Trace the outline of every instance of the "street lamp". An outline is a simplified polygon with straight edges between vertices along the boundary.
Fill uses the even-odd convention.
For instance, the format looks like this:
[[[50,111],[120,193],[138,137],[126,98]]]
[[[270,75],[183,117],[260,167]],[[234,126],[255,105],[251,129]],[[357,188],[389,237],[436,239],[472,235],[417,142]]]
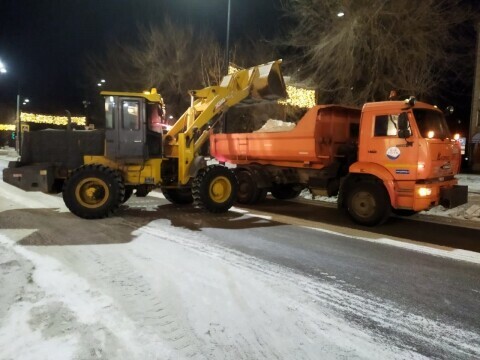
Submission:
[[[7,71],[2,61],[0,59],[0,73],[6,73]]]
[[[229,45],[230,29],[230,25],[231,5],[231,0],[228,0],[227,20],[226,38],[225,53],[225,73],[228,74],[229,64]]]

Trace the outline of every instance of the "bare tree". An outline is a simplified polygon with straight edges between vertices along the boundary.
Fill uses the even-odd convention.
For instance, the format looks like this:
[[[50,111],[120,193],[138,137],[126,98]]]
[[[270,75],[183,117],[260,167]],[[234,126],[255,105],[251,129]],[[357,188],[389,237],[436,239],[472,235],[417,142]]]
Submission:
[[[107,79],[107,87],[112,90],[131,91],[142,91],[155,86],[165,99],[169,111],[178,115],[185,109],[188,102],[188,90],[200,88],[218,82],[220,75],[220,70],[223,66],[220,47],[211,34],[203,31],[198,32],[191,26],[180,26],[175,24],[167,18],[160,27],[149,27],[139,28],[138,39],[135,45],[119,43],[112,44],[102,58],[90,58],[88,64],[88,72],[93,81],[100,74]]]
[[[309,82],[319,90],[320,101],[332,101],[358,105],[366,101],[385,100],[392,89],[402,94],[414,95],[425,98],[434,95],[444,80],[446,74],[456,74],[466,66],[457,66],[460,55],[454,45],[461,41],[453,29],[469,19],[469,11],[460,5],[460,0],[427,0],[415,2],[410,0],[397,0],[393,1],[379,0],[285,0],[282,5],[287,14],[292,17],[295,25],[287,37],[286,43],[296,56],[293,62],[296,76]],[[336,16],[341,11],[345,13],[343,17]]]

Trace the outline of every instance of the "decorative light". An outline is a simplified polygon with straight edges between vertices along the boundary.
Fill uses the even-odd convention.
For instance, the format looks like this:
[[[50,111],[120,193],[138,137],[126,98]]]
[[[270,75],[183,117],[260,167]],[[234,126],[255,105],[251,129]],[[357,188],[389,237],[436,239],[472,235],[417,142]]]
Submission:
[[[23,112],[19,115],[22,122],[38,123],[43,124],[64,125],[68,125],[68,118],[65,116],[56,116],[37,114],[29,113],[25,113]],[[86,117],[71,117],[72,123],[76,123],[77,125],[86,126]]]
[[[16,125],[14,124],[0,124],[0,131],[15,131],[16,129]]]
[[[313,107],[316,103],[315,98],[315,91],[313,90],[291,85],[287,85],[286,88],[288,96],[287,100],[279,100],[278,102],[283,105],[289,105],[294,106],[300,108],[309,108]]]

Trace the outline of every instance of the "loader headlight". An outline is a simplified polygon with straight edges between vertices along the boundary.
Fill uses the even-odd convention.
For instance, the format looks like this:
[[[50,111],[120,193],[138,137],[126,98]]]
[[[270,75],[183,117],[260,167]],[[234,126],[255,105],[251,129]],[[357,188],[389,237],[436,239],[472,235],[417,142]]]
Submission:
[[[426,197],[431,195],[432,191],[432,189],[430,188],[422,187],[418,189],[418,195],[421,197]]]

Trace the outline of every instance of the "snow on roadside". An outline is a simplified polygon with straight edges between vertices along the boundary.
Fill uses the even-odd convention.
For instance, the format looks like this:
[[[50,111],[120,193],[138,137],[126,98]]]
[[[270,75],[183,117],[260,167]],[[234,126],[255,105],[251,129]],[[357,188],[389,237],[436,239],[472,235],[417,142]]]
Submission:
[[[138,341],[138,331],[129,318],[116,308],[114,300],[102,293],[101,289],[95,289],[83,278],[72,272],[53,257],[41,255],[19,244],[4,235],[0,234],[1,276],[2,292],[18,295],[8,302],[0,296],[0,306],[7,311],[0,319],[0,359],[74,359],[101,358],[102,353],[108,352],[110,358],[121,359],[141,359],[143,354],[150,351],[162,358],[167,358],[171,352],[167,347],[154,348],[148,343]],[[12,275],[16,281],[7,282]]]

